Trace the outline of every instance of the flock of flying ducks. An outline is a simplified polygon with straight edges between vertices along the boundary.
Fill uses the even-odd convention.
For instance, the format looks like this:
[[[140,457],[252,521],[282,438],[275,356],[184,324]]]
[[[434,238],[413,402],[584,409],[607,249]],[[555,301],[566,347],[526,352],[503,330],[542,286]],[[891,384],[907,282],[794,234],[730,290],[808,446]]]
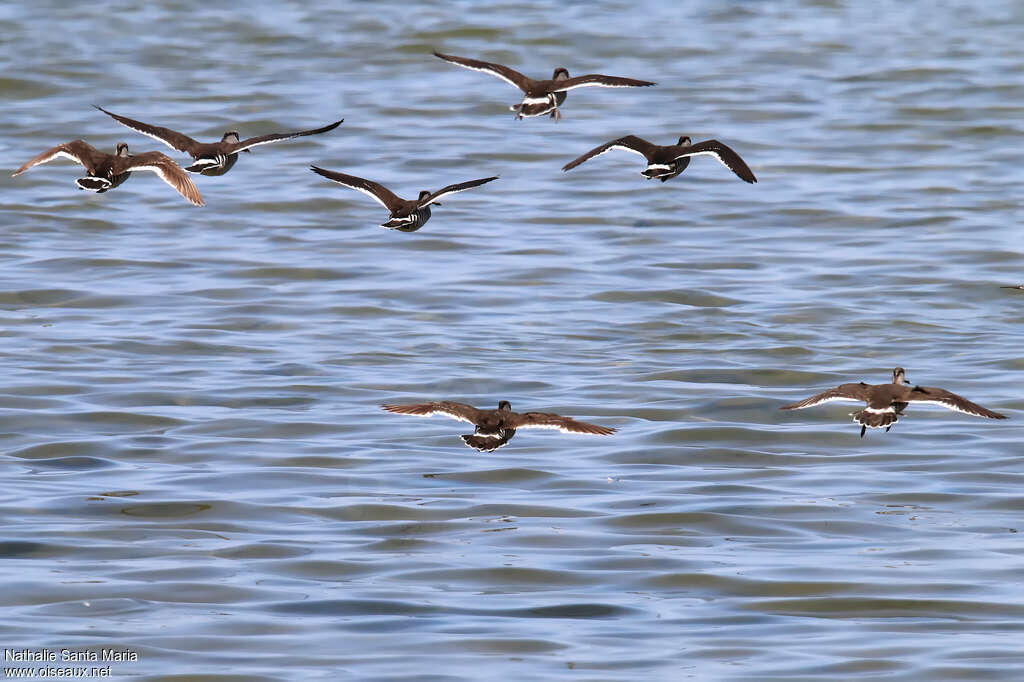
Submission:
[[[189,155],[193,162],[184,168],[159,150],[130,155],[126,142],[117,144],[114,155],[102,152],[80,139],[58,145],[34,157],[14,172],[14,176],[57,158],[67,158],[85,167],[88,174],[75,182],[80,189],[101,194],[117,187],[136,171],[152,171],[195,206],[204,206],[204,200],[188,173],[215,176],[226,174],[236,163],[239,154],[261,145],[329,132],[341,125],[343,119],[317,129],[264,135],[242,140],[236,131],[227,131],[219,142],[202,143],[182,133],[121,116],[96,106],[99,110],[129,128]],[[864,402],[867,407],[851,414],[864,435],[867,428],[892,428],[910,403],[931,404],[972,415],[996,419],[1007,418],[944,389],[908,385],[903,368],[895,368],[891,384],[846,383],[780,409],[802,409],[834,401]],[[407,405],[381,405],[388,412],[425,417],[439,414],[474,425],[474,433],[460,436],[468,447],[489,452],[506,445],[520,428],[556,429],[564,433],[610,435],[617,430],[545,412],[514,413],[509,402],[502,399],[495,410],[481,409],[451,400]],[[598,74],[571,77],[564,67],[555,68],[551,79],[537,81],[505,65],[434,52],[436,57],[459,66],[494,76],[523,91],[522,101],[510,107],[517,119],[548,115],[557,122],[569,90],[584,87],[652,87],[655,82]],[[664,182],[682,173],[694,156],[712,156],[747,184],[758,180],[736,151],[715,139],[695,143],[683,134],[674,145],[657,145],[636,136],[628,135],[597,146],[562,167],[564,172],[616,148],[643,156],[647,164],[641,175]],[[402,199],[378,182],[314,166],[310,170],[327,179],[370,196],[391,212],[383,227],[406,232],[417,231],[430,217],[432,208],[444,196],[480,186],[499,178],[495,176],[448,185],[434,192],[423,190],[416,199]]]

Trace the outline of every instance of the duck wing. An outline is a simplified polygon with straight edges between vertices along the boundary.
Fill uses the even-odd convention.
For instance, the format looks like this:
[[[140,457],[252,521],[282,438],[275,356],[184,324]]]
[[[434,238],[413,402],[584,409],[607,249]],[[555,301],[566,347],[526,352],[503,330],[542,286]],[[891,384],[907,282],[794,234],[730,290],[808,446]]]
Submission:
[[[148,124],[112,113],[96,105],[92,106],[111,117],[120,123],[142,134],[159,141],[176,150],[189,153],[191,149],[200,144],[195,140],[184,134],[167,128]]]
[[[610,76],[599,74],[589,74],[569,78],[562,80],[556,81],[557,85],[551,87],[552,91],[565,91],[581,87],[595,86],[602,87],[643,87],[656,85],[656,83],[647,81],[629,78]]]
[[[643,156],[650,162],[653,152],[659,147],[634,135],[629,135],[605,143],[587,152],[565,165],[562,170],[567,171],[592,158],[614,149],[619,149],[635,153]]]
[[[740,156],[731,148],[717,140],[712,139],[683,147],[677,146],[672,149],[676,159],[700,155],[707,155],[713,157],[747,183],[757,183],[756,177]]]
[[[365,194],[374,199],[390,211],[394,211],[402,206],[403,200],[381,184],[362,178],[320,168],[316,166],[311,166],[311,170],[328,179]]]
[[[533,412],[515,414],[506,421],[516,429],[525,429],[530,428],[559,430],[563,433],[603,435],[612,435],[617,429],[580,421],[553,413]]]
[[[124,169],[124,171],[153,171],[165,182],[173,188],[186,199],[194,205],[199,206],[205,205],[202,196],[186,171],[179,166],[174,160],[161,152],[152,151],[130,156]]]
[[[392,413],[426,417],[439,414],[461,421],[476,425],[479,420],[480,410],[467,404],[451,401],[437,401],[428,403],[400,405],[384,404],[380,408]]]
[[[779,407],[784,410],[803,409],[834,401],[857,402],[867,402],[869,397],[869,386],[862,382],[845,384],[827,390],[799,402]]]
[[[515,70],[503,65],[472,59],[443,54],[435,51],[433,54],[437,57],[468,69],[483,72],[499,78],[523,91],[527,92],[534,81],[523,74]]]
[[[420,208],[427,206],[446,195],[464,191],[484,184],[499,178],[499,175],[486,178],[473,180],[461,183],[449,185],[430,194],[418,203]]]
[[[320,128],[290,133],[281,133],[264,135],[251,138],[231,144],[228,149],[227,153],[236,153],[241,152],[253,147],[303,136],[315,135],[327,132],[336,128],[342,123],[344,119],[340,120]]]
[[[60,144],[38,155],[23,165],[13,173],[12,177],[20,174],[33,167],[61,157],[69,159],[85,167],[90,174],[94,174],[97,163],[107,156],[81,139]]]
[[[1006,419],[1006,416],[983,407],[947,390],[934,387],[915,386],[903,400],[908,403],[923,404],[932,404],[941,406],[951,410],[975,416],[997,419]]]

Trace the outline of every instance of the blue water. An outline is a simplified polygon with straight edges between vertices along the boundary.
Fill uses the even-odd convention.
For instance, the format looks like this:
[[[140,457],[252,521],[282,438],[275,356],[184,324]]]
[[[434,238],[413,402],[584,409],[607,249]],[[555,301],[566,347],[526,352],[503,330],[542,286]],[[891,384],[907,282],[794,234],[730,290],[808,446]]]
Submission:
[[[900,680],[1019,679],[1024,657],[1021,412],[1023,292],[998,286],[1021,283],[1019,150],[1024,110],[1024,5],[1015,2],[531,3],[341,3],[335,5],[99,2],[0,6],[0,89],[5,107],[0,182],[0,342],[5,378],[0,387],[1,638],[6,651],[130,651],[138,660],[109,663],[112,677],[146,680]],[[46,148],[79,137],[108,152],[119,142],[188,159],[93,110],[91,104],[205,140],[316,128],[345,117],[337,131],[256,148],[223,177],[194,177],[208,205],[196,209],[148,172],[101,196],[76,190],[83,169],[60,159],[11,179],[10,172]],[[891,432],[860,435],[845,403],[786,413],[777,408],[844,381],[887,382],[896,365],[915,383],[945,387],[1011,418],[995,422],[930,407],[911,407]],[[444,400],[557,412],[620,429],[610,438],[522,430],[506,448],[483,455],[461,445],[468,424],[387,414],[378,404]],[[504,63],[540,79],[557,67],[658,81],[654,89],[574,89],[562,107],[563,119],[512,120],[517,91],[500,80],[437,60],[432,50]],[[760,182],[748,186],[707,156],[667,183],[645,181],[641,157],[614,150],[564,174],[561,166],[594,146],[629,133],[666,145],[682,135],[725,142],[745,158]],[[493,174],[499,181],[446,198],[419,232],[381,230],[387,211],[368,197],[313,175],[309,164],[378,180],[403,196]]]

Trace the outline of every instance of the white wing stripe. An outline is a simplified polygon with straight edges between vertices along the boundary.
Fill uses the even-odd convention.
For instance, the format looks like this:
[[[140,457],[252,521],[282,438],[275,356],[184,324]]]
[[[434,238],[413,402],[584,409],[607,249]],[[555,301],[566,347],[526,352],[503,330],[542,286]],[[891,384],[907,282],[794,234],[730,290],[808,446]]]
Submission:
[[[732,171],[732,169],[718,152],[710,150],[706,150],[689,153],[684,152],[675,157],[680,158],[702,155],[706,155],[711,156],[720,162],[724,166]]]
[[[321,176],[331,181],[360,192],[372,198],[386,208],[390,209],[384,201],[375,193],[371,190],[361,186],[345,182],[325,176]]]
[[[931,404],[941,406],[950,410],[974,416],[986,416],[976,411],[970,410],[950,402],[946,402],[938,400],[924,400],[914,399],[910,402],[914,404]]]
[[[402,412],[398,412],[398,414],[404,414],[412,416],[429,417],[438,414],[461,421],[473,424],[473,421],[457,413],[441,409],[434,409],[428,412],[420,414]]]
[[[552,423],[536,423],[517,426],[516,429],[542,429],[557,430],[564,434],[585,435],[603,435],[592,432],[578,429],[571,429],[562,424]]]
[[[20,172],[24,172],[35,166],[40,165],[61,157],[69,159],[80,165],[86,166],[85,165],[80,158],[64,150],[59,150],[49,156],[38,161],[28,168]],[[20,173],[14,173],[12,177],[16,175]]]
[[[448,195],[465,191],[471,189],[475,189],[476,186],[472,187],[467,187],[459,189],[450,189],[438,195],[433,197],[428,201],[420,205],[420,209],[421,208],[428,206],[443,197]]]
[[[637,86],[625,84],[614,84],[595,81],[587,82],[574,84],[568,87],[560,88],[553,88],[553,91],[559,91],[564,92],[575,88],[592,86],[614,88],[633,87],[637,87]]]
[[[617,144],[611,146],[607,149],[601,152],[601,154],[612,149],[618,149],[623,150],[637,154],[646,157],[646,155],[642,152],[638,150],[624,144]]]
[[[269,140],[265,140],[236,148],[232,153],[238,153],[250,148],[293,139],[302,135],[292,135]]]
[[[855,398],[842,396],[827,396],[816,401],[805,404],[794,405],[791,409],[803,409],[820,405],[825,403],[838,401],[845,402],[863,402],[863,400]]]
[[[445,59],[445,61],[470,70],[486,73],[499,78],[500,79],[519,89],[519,84],[511,80],[501,73],[489,68],[483,67],[470,66],[462,63]]]
[[[607,147],[587,158],[587,160],[600,156],[614,149],[618,149],[634,153],[646,157],[643,153],[631,147],[621,144],[615,144]],[[668,169],[668,166],[664,167]]]
[[[184,196],[187,200],[196,205],[202,205],[201,200],[197,201],[187,195],[185,191],[190,190],[198,194],[198,190],[187,176],[177,178],[181,183],[181,188],[176,184],[175,179],[164,165],[137,165],[129,168],[129,172],[140,171],[153,171],[167,184]]]
[[[163,138],[153,133],[142,128],[127,124],[122,121],[117,121],[127,127],[146,136],[159,141],[166,145],[172,149],[177,150],[172,144]]]

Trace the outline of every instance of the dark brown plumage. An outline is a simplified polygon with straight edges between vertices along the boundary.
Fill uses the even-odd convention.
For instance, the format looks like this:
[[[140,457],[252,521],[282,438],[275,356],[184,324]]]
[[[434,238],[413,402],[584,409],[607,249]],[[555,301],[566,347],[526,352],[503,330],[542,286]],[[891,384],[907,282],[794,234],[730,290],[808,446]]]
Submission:
[[[562,170],[567,171],[590,159],[613,149],[619,149],[639,154],[646,158],[648,166],[641,174],[650,179],[659,179],[664,182],[678,175],[688,167],[691,157],[701,155],[711,156],[735,173],[741,179],[749,183],[757,183],[756,177],[740,156],[733,149],[715,139],[695,143],[687,136],[681,136],[676,145],[662,146],[656,145],[636,136],[629,135],[608,142],[589,151],[565,165]]]
[[[253,147],[303,136],[319,134],[332,130],[340,125],[343,119],[318,129],[289,133],[269,134],[240,140],[238,131],[227,131],[220,142],[202,143],[182,133],[163,127],[151,125],[132,119],[114,114],[96,105],[92,105],[99,110],[126,126],[134,130],[166,144],[172,148],[189,154],[195,162],[184,170],[210,176],[223,175],[231,169],[236,162],[240,152],[247,152]]]
[[[434,192],[422,190],[416,200],[403,200],[381,184],[362,178],[320,168],[316,166],[311,166],[312,171],[328,179],[361,192],[373,198],[390,211],[390,219],[380,226],[405,232],[412,232],[421,228],[431,215],[430,204],[441,205],[438,199],[443,196],[473,188],[495,180],[498,176],[478,179],[446,186]]]
[[[135,171],[152,171],[194,205],[203,206],[204,202],[201,195],[187,173],[169,157],[157,150],[134,155],[129,154],[127,143],[118,143],[115,155],[101,152],[82,140],[74,140],[56,146],[36,156],[13,173],[14,177],[33,167],[61,157],[70,159],[86,168],[88,175],[75,181],[81,190],[103,193],[120,185]]]
[[[384,410],[394,413],[427,417],[437,413],[475,425],[474,433],[460,436],[468,446],[481,451],[493,451],[507,444],[519,429],[531,428],[554,429],[566,433],[608,435],[615,433],[617,429],[593,424],[551,413],[536,412],[518,413],[511,411],[510,402],[501,400],[496,410],[479,409],[467,404],[451,401],[440,401],[428,403],[404,405],[381,405]]]
[[[912,386],[906,383],[905,370],[899,367],[894,369],[892,382],[887,384],[869,385],[863,382],[843,384],[801,401],[779,408],[785,410],[802,409],[833,401],[865,402],[868,407],[852,414],[854,421],[862,425],[861,438],[868,427],[890,429],[910,403],[933,404],[967,414],[995,419],[1006,419],[1005,415],[992,411],[944,389],[934,387]]]
[[[594,86],[601,87],[639,87],[656,85],[654,82],[597,74],[570,77],[567,69],[563,67],[556,68],[550,80],[534,80],[509,67],[499,64],[434,52],[436,57],[463,67],[493,75],[522,90],[525,96],[521,104],[510,107],[516,114],[516,118],[539,116],[549,113],[557,122],[561,117],[559,107],[564,101],[568,90],[580,87]]]

